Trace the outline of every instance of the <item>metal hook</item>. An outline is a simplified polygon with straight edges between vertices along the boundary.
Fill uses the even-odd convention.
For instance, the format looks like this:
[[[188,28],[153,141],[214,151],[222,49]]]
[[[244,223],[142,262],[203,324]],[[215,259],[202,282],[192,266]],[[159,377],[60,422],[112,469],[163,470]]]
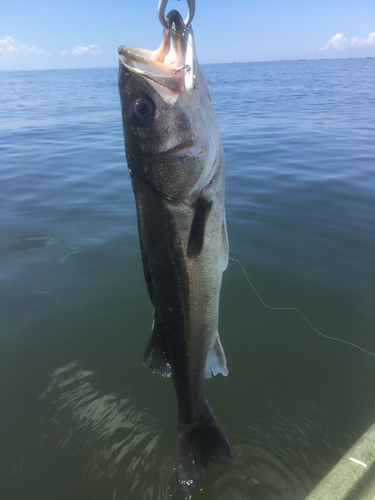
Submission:
[[[168,2],[168,0],[159,0],[158,13],[159,19],[161,23],[166,29],[170,30],[171,26],[168,25],[166,21],[165,14],[166,6]],[[195,12],[195,0],[187,0],[188,8],[188,15],[184,22],[186,27],[188,27],[191,23],[193,19]]]
[[[187,64],[186,64],[182,66],[173,71],[171,74],[174,74],[181,70],[186,69],[186,71],[190,72],[191,71],[191,67]]]

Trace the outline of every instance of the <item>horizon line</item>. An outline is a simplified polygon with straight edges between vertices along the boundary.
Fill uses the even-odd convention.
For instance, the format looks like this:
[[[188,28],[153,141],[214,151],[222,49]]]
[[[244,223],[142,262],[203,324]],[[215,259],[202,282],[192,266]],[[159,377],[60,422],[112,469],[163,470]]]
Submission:
[[[339,57],[331,58],[309,58],[287,59],[270,60],[262,61],[237,61],[215,62],[211,62],[199,63],[203,66],[204,65],[237,64],[253,64],[264,63],[287,62],[297,62],[320,61],[327,60],[325,61],[344,60],[354,60],[371,59],[375,59],[375,56],[366,56],[362,57],[347,57],[337,58]],[[21,71],[55,71],[80,70],[103,69],[117,69],[117,66],[94,66],[90,67],[86,67],[74,68],[70,67],[64,68],[54,68],[32,69],[0,69],[0,71],[16,72]]]

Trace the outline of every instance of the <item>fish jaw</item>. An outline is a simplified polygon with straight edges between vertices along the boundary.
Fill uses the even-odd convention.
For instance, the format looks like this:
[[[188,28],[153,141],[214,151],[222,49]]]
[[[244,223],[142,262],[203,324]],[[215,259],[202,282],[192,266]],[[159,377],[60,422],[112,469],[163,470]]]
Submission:
[[[118,49],[120,56],[120,62],[130,71],[141,76],[149,81],[149,82],[169,106],[173,106],[179,96],[183,91],[183,74],[179,71],[173,73],[176,67],[152,59],[153,51],[127,46],[122,46]]]
[[[164,29],[163,33],[162,42],[159,48],[154,51],[128,46],[121,46],[119,49],[121,63],[125,65],[129,70],[139,74],[148,79],[155,88],[169,105],[173,106],[180,94],[187,91],[185,87],[185,71],[194,72],[192,67],[199,67],[194,49],[193,34],[191,28],[187,30],[179,13],[174,10],[169,13],[167,17],[168,21],[172,27],[170,30]],[[191,94],[191,89],[187,89],[190,96]],[[188,55],[189,63],[188,65],[186,59]]]

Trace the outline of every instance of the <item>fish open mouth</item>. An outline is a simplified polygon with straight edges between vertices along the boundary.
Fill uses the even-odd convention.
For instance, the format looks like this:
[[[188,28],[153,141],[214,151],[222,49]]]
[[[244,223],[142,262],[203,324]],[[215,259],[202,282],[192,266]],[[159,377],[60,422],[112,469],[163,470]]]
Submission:
[[[187,29],[181,16],[178,11],[172,10],[168,15],[166,19],[171,29],[164,28],[163,37],[160,47],[155,51],[129,46],[121,46],[118,50],[121,62],[127,69],[144,77],[162,86],[172,92],[178,94],[184,90],[185,84],[185,71],[192,71],[193,61],[188,65],[186,60],[188,51],[189,38],[188,33],[192,33],[191,28]],[[193,57],[195,60],[195,51],[193,51]]]

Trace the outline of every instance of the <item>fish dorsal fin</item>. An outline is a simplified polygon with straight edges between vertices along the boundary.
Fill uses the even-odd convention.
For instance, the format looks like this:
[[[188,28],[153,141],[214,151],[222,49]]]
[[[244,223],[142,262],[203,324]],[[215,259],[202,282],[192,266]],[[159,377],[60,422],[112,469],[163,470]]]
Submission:
[[[212,375],[216,375],[220,373],[225,376],[229,374],[226,364],[226,359],[225,355],[220,339],[218,332],[217,335],[212,354],[208,365],[206,368],[205,377],[210,379]]]
[[[194,214],[191,227],[190,232],[189,238],[187,246],[187,258],[194,258],[198,257],[201,252],[203,247],[206,223],[209,214],[212,206],[212,199],[209,199],[202,196],[194,203]]]
[[[159,336],[157,332],[156,323],[154,323],[152,334],[146,347],[144,355],[143,363],[145,364],[151,354],[151,358],[150,367],[154,373],[162,374],[160,375],[168,377],[171,375],[171,365],[167,362],[165,354],[160,343]]]

